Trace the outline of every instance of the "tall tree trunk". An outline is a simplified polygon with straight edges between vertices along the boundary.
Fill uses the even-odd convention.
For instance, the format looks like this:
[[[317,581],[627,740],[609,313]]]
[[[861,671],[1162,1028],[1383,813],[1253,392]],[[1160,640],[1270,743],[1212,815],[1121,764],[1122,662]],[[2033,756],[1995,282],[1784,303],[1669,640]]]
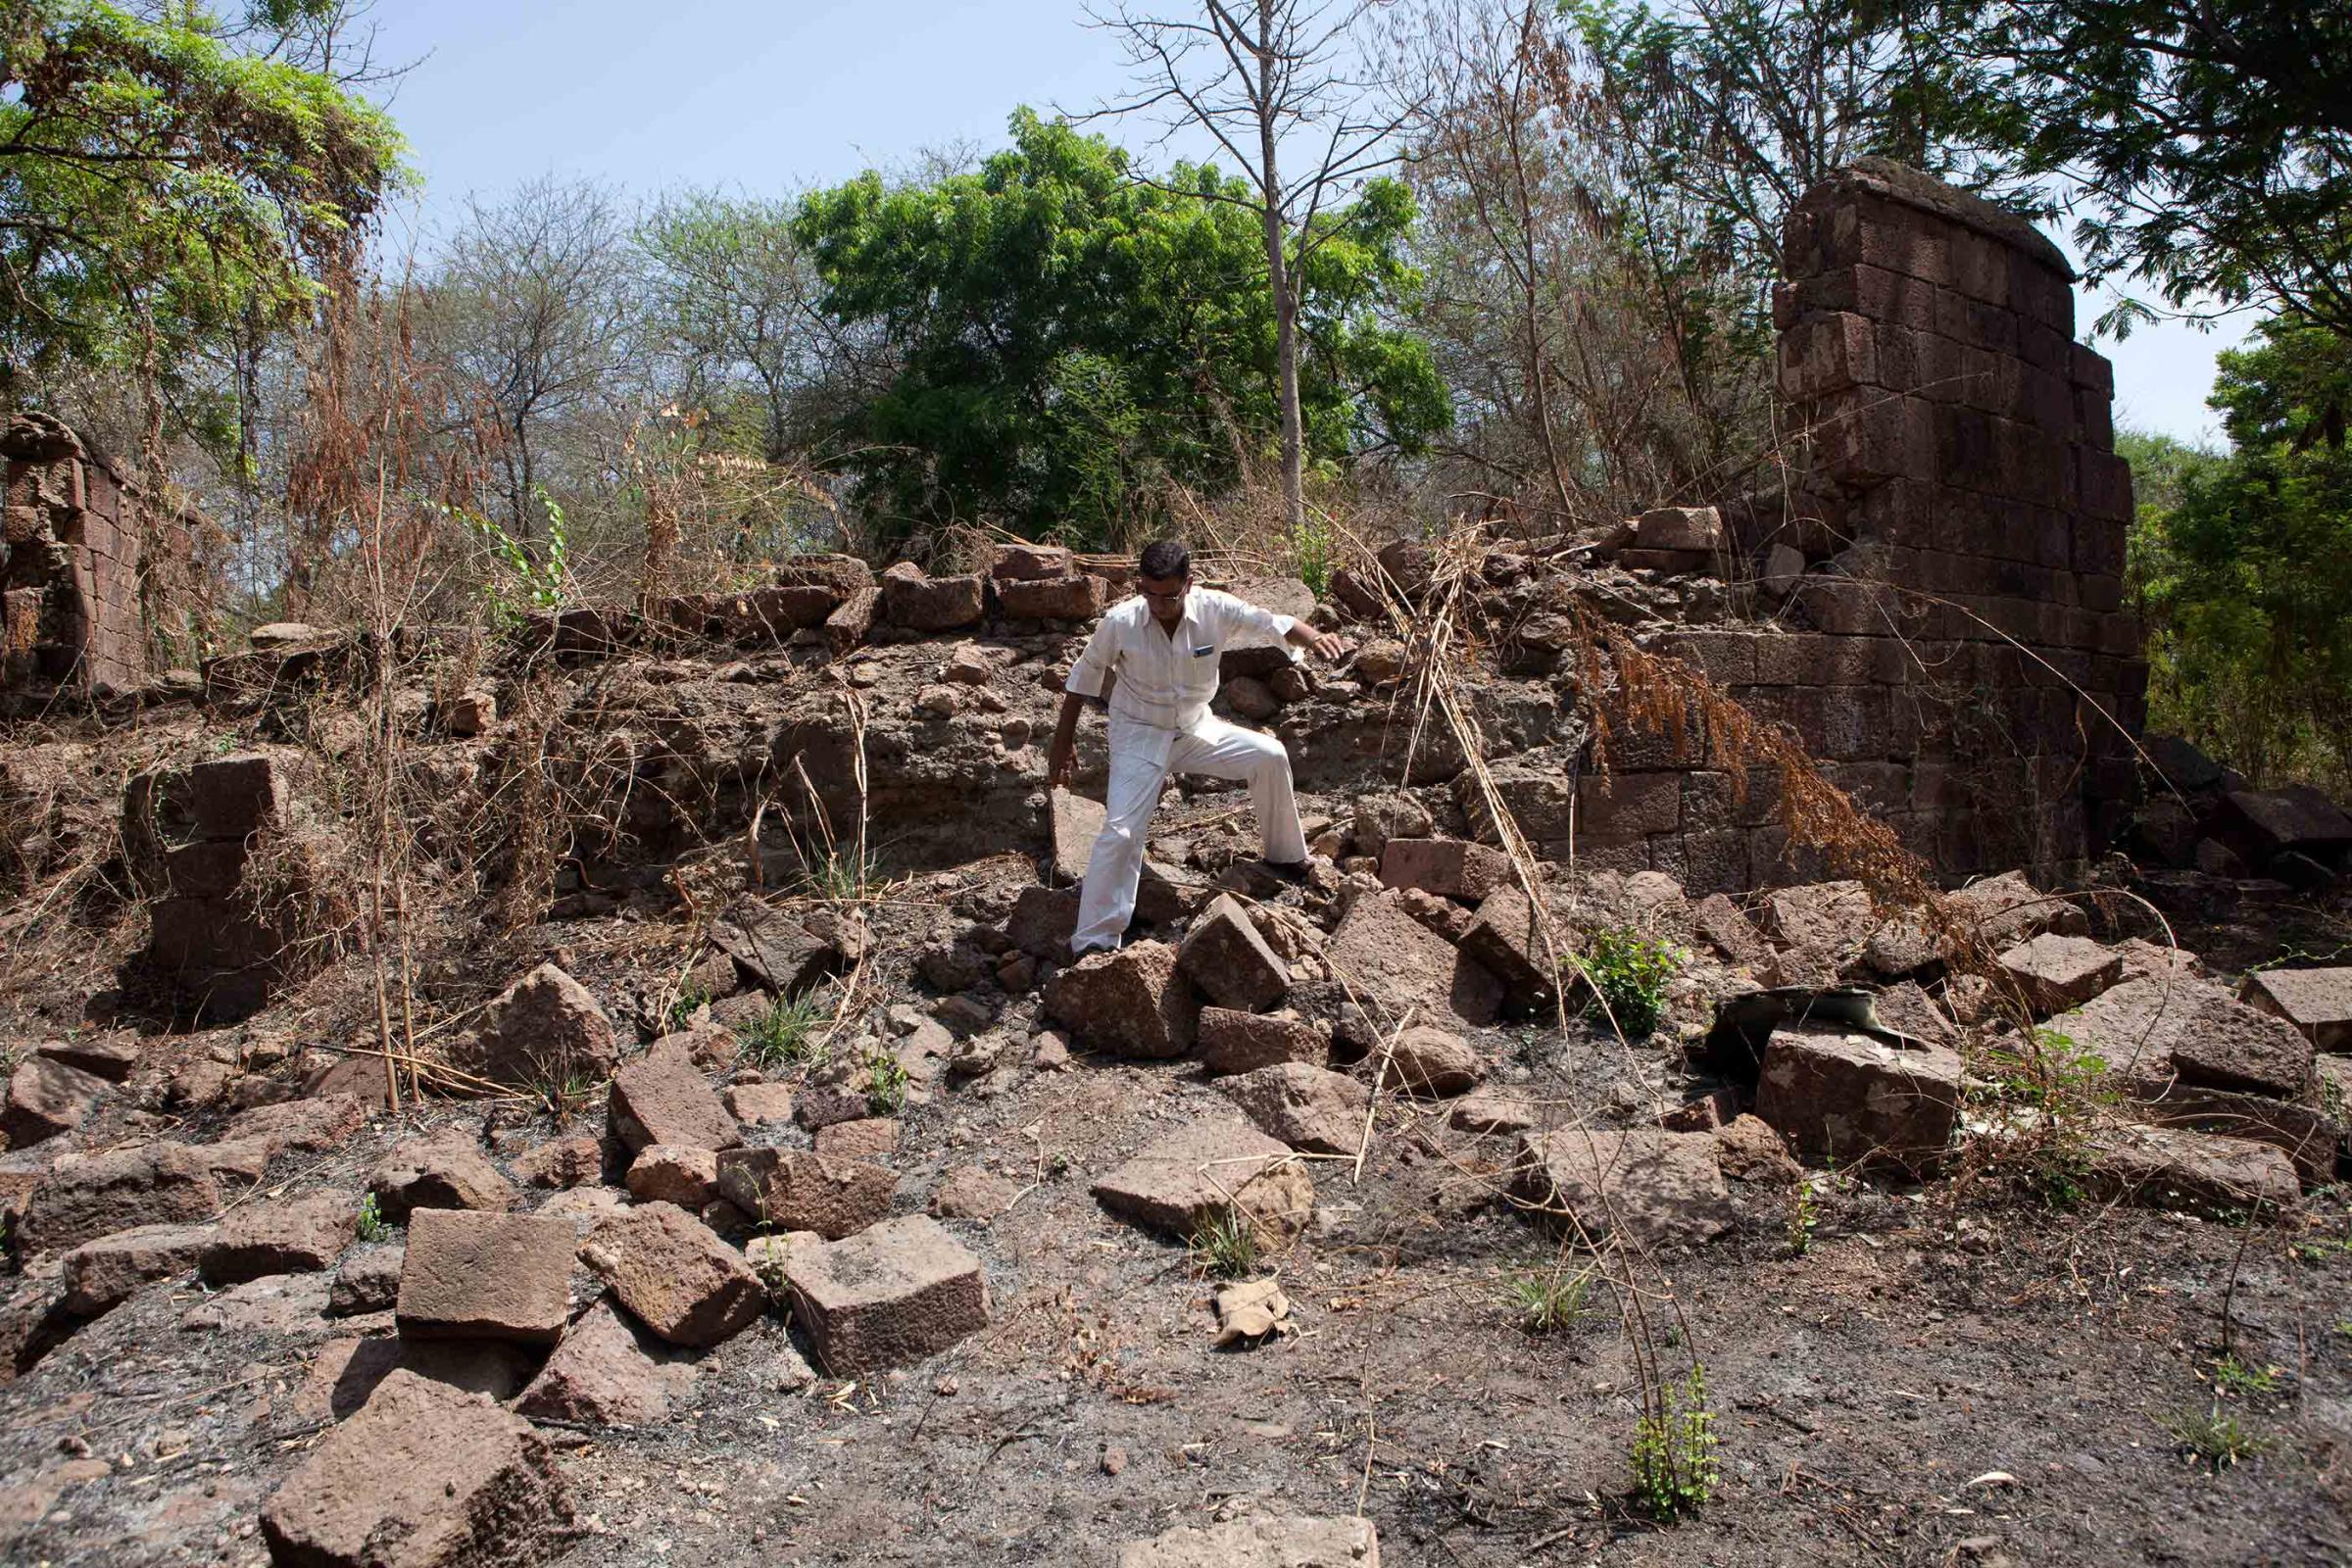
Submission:
[[[1274,112],[1275,41],[1272,34],[1272,5],[1259,5],[1257,123],[1260,143],[1262,214],[1272,303],[1276,318],[1278,384],[1286,526],[1295,539],[1304,532],[1302,422],[1299,400],[1297,338],[1297,305],[1287,265]]]

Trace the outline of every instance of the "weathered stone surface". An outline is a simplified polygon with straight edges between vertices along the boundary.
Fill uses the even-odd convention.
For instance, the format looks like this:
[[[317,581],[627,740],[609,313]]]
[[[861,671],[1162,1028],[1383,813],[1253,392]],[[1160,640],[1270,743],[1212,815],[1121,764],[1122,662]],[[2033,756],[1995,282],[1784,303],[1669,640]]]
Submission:
[[[39,1055],[104,1080],[120,1084],[135,1069],[142,1054],[139,1039],[128,1032],[115,1031],[45,1041],[36,1049]]]
[[[599,1079],[612,1071],[618,1058],[612,1021],[585,987],[554,963],[543,963],[514,983],[485,1009],[482,1025],[458,1064],[494,1083],[524,1088],[563,1084],[581,1077]]]
[[[1873,1000],[1872,1016],[1881,1027],[1935,1046],[1956,1049],[1960,1042],[1955,1023],[1942,1004],[1927,994],[1916,982],[1907,980],[1886,989]]]
[[[514,1157],[513,1164],[516,1177],[532,1188],[559,1190],[594,1184],[602,1178],[603,1152],[600,1141],[591,1135],[582,1134],[542,1143]]]
[[[1106,814],[1102,805],[1065,788],[1054,787],[1050,790],[1050,819],[1054,876],[1065,885],[1082,882]]]
[[[911,1363],[946,1349],[988,1323],[987,1297],[978,1259],[929,1217],[904,1214],[846,1240],[789,1250],[783,1267],[796,1321],[807,1328],[820,1363],[833,1375],[852,1374]]]
[[[1128,1544],[1121,1548],[1117,1568],[1377,1568],[1381,1560],[1374,1524],[1366,1518],[1324,1518],[1290,1515],[1230,1520],[1202,1527],[1181,1526],[1149,1541]]]
[[[1484,1087],[1463,1097],[1450,1107],[1447,1124],[1456,1130],[1479,1135],[1514,1136],[1565,1118],[1566,1107],[1552,1107],[1522,1095]]]
[[[646,1202],[597,1224],[579,1250],[580,1258],[607,1283],[619,1302],[654,1334],[670,1343],[698,1348],[720,1344],[752,1323],[765,1306],[765,1291],[742,1256],[694,1216],[670,1202]]]
[[[2089,927],[2086,913],[2069,899],[2040,892],[2020,872],[2011,871],[1978,881],[1944,896],[1943,910],[1964,933],[1995,953],[2048,931],[2068,935],[2087,935]]]
[[[411,1215],[395,1316],[402,1335],[418,1338],[483,1338],[551,1345],[559,1340],[567,1316],[568,1283],[576,1243],[572,1225],[560,1219],[423,1207]]]
[[[1361,995],[1379,1004],[1391,1020],[1414,1008],[1422,1021],[1460,1021],[1479,1026],[1494,1023],[1500,1009],[1502,987],[1495,977],[1475,958],[1460,953],[1404,909],[1399,893],[1388,891],[1357,897],[1326,951],[1331,967]]]
[[[1221,1006],[1249,1012],[1262,1011],[1276,1004],[1289,990],[1289,968],[1261,936],[1242,906],[1229,895],[1220,895],[1194,921],[1178,949],[1177,965],[1194,984]]]
[[[1377,858],[1383,856],[1388,839],[1396,837],[1427,837],[1434,826],[1428,809],[1411,796],[1395,793],[1358,798],[1351,822],[1356,852]]]
[[[2296,786],[2274,792],[2239,790],[2225,794],[2221,829],[2230,846],[2259,863],[2286,851],[2312,853],[2326,858],[2352,845],[2352,818],[2315,788]]]
[[[984,609],[984,581],[977,573],[932,578],[911,563],[900,563],[887,569],[880,578],[883,612],[890,624],[920,632],[943,632],[979,623]]]
[[[331,1267],[355,1235],[359,1198],[351,1192],[329,1190],[289,1200],[248,1202],[228,1212],[200,1258],[200,1272],[207,1284],[219,1289],[274,1274],[314,1272]]]
[[[2152,1125],[2252,1140],[2268,1144],[2287,1154],[2306,1188],[2332,1183],[2346,1129],[2341,1121],[2327,1113],[2324,1093],[2318,1105],[2243,1092],[2216,1089],[2181,1082],[2125,1079],[2121,1083],[2138,1119]]]
[[[1392,889],[1415,888],[1437,896],[1477,904],[1513,879],[1510,859],[1499,850],[1483,844],[1449,839],[1399,837],[1387,839],[1381,854],[1381,880]]]
[[[265,1141],[272,1155],[282,1152],[318,1152],[341,1148],[366,1125],[368,1106],[359,1097],[348,1093],[324,1093],[286,1102],[256,1106],[233,1116],[221,1129],[219,1141],[225,1143],[257,1139]]]
[[[1103,1206],[1141,1225],[1187,1241],[1211,1218],[1230,1210],[1246,1213],[1262,1232],[1270,1228],[1278,1235],[1295,1233],[1304,1219],[1294,1211],[1295,1189],[1264,1184],[1286,1167],[1293,1152],[1281,1143],[1241,1122],[1201,1121],[1162,1138],[1097,1180],[1091,1190]]]
[[[717,1196],[717,1154],[715,1151],[656,1143],[641,1150],[625,1174],[625,1187],[640,1202],[665,1202],[696,1211]]]
[[[328,1312],[342,1317],[392,1309],[397,1300],[405,1249],[399,1246],[367,1248],[346,1257],[336,1272],[329,1292]]]
[[[2192,1085],[2295,1098],[2310,1084],[2313,1047],[2290,1023],[2242,1004],[2220,988],[2200,981],[2148,978],[2116,986],[2081,1008],[2053,1019],[2049,1027],[2070,1037],[2080,1049],[2098,1054],[2125,1083],[2160,1083],[2174,1077]]]
[[[831,1125],[819,1130],[814,1140],[816,1152],[830,1158],[878,1161],[897,1151],[901,1131],[899,1122],[894,1118],[868,1116]]]
[[[1048,1015],[1071,1029],[1090,1045],[1137,1057],[1168,1057],[1180,1055],[1194,1044],[1199,1009],[1188,985],[1177,975],[1178,951],[1158,942],[1142,942],[1109,954],[1092,955],[1074,966],[1060,970],[1047,985],[1044,1001]]]
[[[1690,923],[1695,933],[1713,947],[1729,962],[1752,966],[1764,962],[1771,955],[1771,948],[1753,922],[1726,894],[1717,893],[1700,900],[1691,909]]]
[[[1088,621],[1101,614],[1110,597],[1110,585],[1103,579],[1087,572],[1054,579],[999,580],[996,587],[1002,612],[1009,619]]]
[[[60,1267],[65,1306],[74,1313],[91,1316],[109,1309],[148,1282],[175,1277],[191,1270],[217,1231],[213,1225],[144,1225],[117,1232],[79,1245],[65,1253]]]
[[[106,1080],[37,1053],[18,1065],[10,1077],[4,1102],[0,1102],[0,1132],[10,1149],[25,1148],[74,1130],[108,1086]]]
[[[777,1083],[734,1084],[723,1093],[722,1102],[741,1126],[757,1127],[790,1122],[794,1116],[794,1096],[790,1085]]]
[[[1636,545],[1640,550],[1713,553],[1725,547],[1725,533],[1719,513],[1713,507],[1662,507],[1643,512],[1636,520]]]
[[[2122,958],[2118,954],[2087,938],[2046,933],[2002,952],[1997,964],[2037,1014],[2049,1014],[2082,1004],[2116,983],[2121,978]]]
[[[997,1217],[1008,1208],[1021,1190],[1013,1182],[980,1167],[967,1165],[951,1170],[943,1179],[931,1201],[931,1212],[938,1217],[987,1222]]]
[[[1550,1001],[1556,990],[1556,975],[1535,922],[1533,905],[1515,885],[1496,889],[1479,906],[1476,917],[1461,936],[1461,952],[1481,964],[1497,979],[1512,1002],[1522,1006],[1540,1006]]]
[[[665,1054],[650,1054],[615,1073],[611,1085],[608,1115],[611,1135],[634,1152],[655,1145],[712,1150],[728,1149],[742,1142],[740,1129],[701,1072],[681,1056]]]
[[[1661,1113],[1657,1118],[1659,1127],[1667,1132],[1712,1132],[1740,1115],[1740,1101],[1737,1093],[1729,1089],[1718,1089]]]
[[[1834,1159],[1841,1165],[1883,1160],[1924,1171],[1939,1161],[1957,1119],[1962,1065],[1958,1054],[1946,1050],[1901,1051],[1865,1036],[1846,1034],[1834,1028],[1800,1027],[1775,1030],[1764,1054],[1755,1112],[1808,1157]]]
[[[1201,1008],[1198,1029],[1200,1058],[1207,1071],[1216,1074],[1247,1072],[1283,1062],[1302,1062],[1320,1067],[1329,1057],[1330,1026],[1320,1021],[1310,1022],[1288,1013],[1262,1014],[1212,1006]]]
[[[1379,1087],[1418,1096],[1445,1097],[1466,1093],[1486,1077],[1486,1065],[1469,1043],[1456,1034],[1427,1025],[1415,1025],[1383,1042],[1377,1052]]]
[[[1762,927],[1775,943],[1785,949],[1861,949],[1881,923],[1866,888],[1858,881],[1842,881],[1777,889],[1766,896],[1762,907]]]
[[[2240,991],[2241,999],[2257,1009],[2284,1019],[2296,1027],[2320,1052],[2352,1053],[2352,967],[2260,970],[2247,976]]]
[[[607,1299],[598,1301],[567,1329],[560,1345],[514,1404],[516,1412],[531,1419],[609,1427],[644,1426],[664,1419],[672,1405],[692,1390],[693,1369],[666,1358],[643,1342],[630,1322]]]
[[[513,1206],[518,1194],[466,1133],[454,1130],[396,1147],[372,1169],[367,1188],[377,1200],[379,1212],[386,1220],[399,1220],[418,1209],[503,1210]]]
[[[831,1159],[813,1152],[766,1148],[723,1152],[719,1163],[719,1187],[723,1197],[756,1220],[777,1229],[812,1231],[830,1240],[853,1234],[888,1216],[896,1185],[895,1176],[885,1167],[858,1161]]]
[[[1715,1130],[1719,1167],[1726,1176],[1755,1185],[1791,1185],[1802,1177],[1802,1168],[1790,1152],[1787,1140],[1776,1129],[1753,1114],[1740,1114]]]
[[[486,1396],[466,1394],[403,1369],[386,1375],[363,1408],[322,1437],[318,1446],[266,1502],[260,1520],[273,1562],[310,1568],[519,1568],[547,1560],[564,1547],[574,1511],[549,1449],[526,1420],[500,1409]]]
[[[1643,1246],[1699,1245],[1730,1229],[1734,1218],[1718,1161],[1716,1139],[1709,1134],[1638,1131],[1601,1131],[1565,1127],[1522,1137],[1514,1183],[1521,1200],[1592,1241],[1620,1233]]]
[[[196,1149],[170,1143],[132,1147],[59,1161],[33,1191],[18,1233],[19,1249],[27,1255],[62,1250],[134,1225],[208,1221],[219,1212],[222,1201],[211,1162]]]
[[[2092,1165],[2087,1184],[2099,1200],[2120,1200],[2143,1206],[2227,1216],[2264,1207],[2286,1207],[2301,1196],[2295,1167],[2286,1153],[2267,1143],[2168,1128],[2136,1126],[2104,1129],[2090,1138]]]
[[[783,997],[796,996],[827,976],[851,966],[864,948],[865,934],[859,923],[827,910],[775,909],[747,895],[730,906],[725,918],[712,924],[711,941],[732,959],[745,982]]]
[[[1354,1155],[1366,1133],[1370,1092],[1355,1079],[1306,1063],[1288,1061],[1220,1079],[1216,1086],[1262,1131],[1295,1149],[1314,1152]]]

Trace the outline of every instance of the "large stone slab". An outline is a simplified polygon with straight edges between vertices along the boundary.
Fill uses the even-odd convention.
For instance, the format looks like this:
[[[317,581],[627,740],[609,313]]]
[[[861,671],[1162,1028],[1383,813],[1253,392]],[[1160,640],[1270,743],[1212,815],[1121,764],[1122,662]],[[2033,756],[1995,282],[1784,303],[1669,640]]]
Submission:
[[[66,1306],[76,1314],[93,1315],[103,1312],[150,1282],[189,1273],[217,1232],[213,1225],[151,1225],[134,1227],[87,1242],[64,1253],[61,1276]]]
[[[2048,931],[2066,935],[2087,935],[2089,928],[2087,915],[2073,900],[2037,890],[2021,872],[2009,871],[1972,883],[1943,897],[1942,909],[1964,936],[1996,953]]]
[[[1379,1087],[1416,1096],[1440,1098],[1466,1093],[1486,1077],[1486,1065],[1466,1040],[1445,1029],[1423,1024],[1400,1030],[1394,1039],[1386,1040],[1375,1050]]]
[[[538,1090],[560,1087],[583,1079],[592,1082],[608,1075],[617,1062],[617,1047],[611,1019],[585,987],[559,966],[545,962],[515,982],[485,1008],[481,1025],[466,1049],[459,1052],[458,1065],[495,1084]]]
[[[2048,1026],[2100,1057],[2129,1084],[2160,1084],[2172,1078],[2202,1087],[2297,1098],[2310,1086],[2313,1045],[2287,1021],[2245,1004],[2219,987],[2186,978],[2149,977],[2116,986],[2080,1009],[2054,1017]]]
[[[721,1343],[757,1320],[765,1303],[765,1290],[741,1255],[699,1219],[673,1204],[660,1201],[639,1204],[597,1224],[579,1250],[580,1258],[605,1281],[620,1303],[658,1337],[672,1344],[701,1349]]]
[[[526,1420],[507,1412],[483,1396],[466,1394],[404,1369],[388,1374],[358,1413],[323,1435],[318,1446],[266,1502],[260,1522],[273,1562],[303,1568],[524,1568],[555,1556],[566,1543],[574,1509],[548,1446]]]
[[[1180,1526],[1151,1540],[1122,1545],[1117,1568],[1378,1568],[1381,1561],[1375,1526],[1366,1518],[1327,1518],[1288,1515],[1230,1520],[1203,1526]]]
[[[612,1079],[609,1100],[609,1127],[614,1138],[633,1152],[657,1145],[709,1150],[731,1148],[742,1142],[740,1127],[701,1072],[685,1056],[657,1052],[621,1069]]]
[[[1050,790],[1053,872],[1062,885],[1082,882],[1106,814],[1103,805],[1064,788],[1054,787]]]
[[[897,1181],[888,1168],[858,1160],[837,1159],[809,1152],[769,1148],[728,1150],[720,1154],[718,1180],[722,1197],[755,1220],[783,1231],[812,1231],[830,1240],[849,1236],[888,1216]]]
[[[796,1322],[807,1328],[821,1364],[833,1375],[849,1375],[911,1363],[945,1350],[988,1323],[987,1292],[978,1259],[928,1216],[905,1215],[882,1222],[851,1238],[822,1245],[792,1247],[783,1267]]]
[[[220,1224],[218,1234],[201,1255],[200,1271],[206,1283],[218,1289],[275,1274],[314,1272],[331,1267],[352,1240],[356,1229],[359,1196],[350,1192],[330,1190],[288,1200],[257,1200],[231,1210]]]
[[[1240,1122],[1201,1121],[1160,1139],[1097,1180],[1091,1190],[1104,1207],[1146,1227],[1187,1241],[1211,1219],[1233,1210],[1244,1213],[1263,1232],[1294,1235],[1304,1223],[1298,1185],[1279,1179],[1297,1173],[1291,1149],[1267,1135]],[[1311,1211],[1312,1183],[1305,1186],[1304,1208]]]
[[[1088,1045],[1129,1055],[1157,1058],[1179,1056],[1193,1045],[1198,1024],[1198,1005],[1189,987],[1177,974],[1178,952],[1162,943],[1143,942],[1109,954],[1096,954],[1056,973],[1045,989],[1045,1007],[1050,1017],[1075,1031]]]
[[[568,1315],[568,1284],[577,1238],[567,1221],[532,1215],[492,1214],[449,1209],[418,1209],[411,1216],[395,1317],[402,1335],[428,1339],[471,1337],[552,1345],[560,1338]]]
[[[451,1130],[427,1138],[405,1143],[390,1151],[375,1166],[368,1177],[368,1190],[377,1200],[379,1213],[387,1220],[399,1221],[418,1209],[457,1209],[498,1212],[512,1207],[519,1194],[465,1131]]]
[[[1332,939],[1326,956],[1335,973],[1395,1020],[1411,1010],[1421,1022],[1445,1024],[1455,1020],[1481,1026],[1493,1023],[1499,1014],[1502,986],[1477,959],[1461,953],[1414,917],[1401,905],[1401,895],[1393,891],[1359,896]]]
[[[1263,1011],[1279,1003],[1289,988],[1289,969],[1258,932],[1246,911],[1231,895],[1220,895],[1195,919],[1178,949],[1178,967],[1202,992],[1220,1005],[1248,1012]]]
[[[1534,906],[1514,884],[1496,888],[1485,898],[1461,939],[1461,952],[1481,964],[1498,980],[1511,1001],[1524,1007],[1539,1007],[1550,1002],[1557,992],[1556,956],[1547,948],[1536,923]]]
[[[221,1197],[211,1161],[200,1151],[176,1143],[143,1145],[60,1160],[33,1190],[17,1236],[20,1250],[26,1255],[65,1250],[117,1231],[147,1224],[182,1224],[210,1220],[220,1210]]]
[[[1198,1030],[1200,1058],[1205,1069],[1213,1074],[1242,1073],[1291,1060],[1320,1066],[1329,1058],[1330,1033],[1328,1024],[1308,1021],[1288,1013],[1262,1014],[1213,1006],[1201,1008]]]
[[[37,1053],[24,1060],[11,1073],[0,1106],[0,1134],[12,1150],[29,1147],[74,1130],[107,1088],[107,1080]]]
[[[1763,1055],[1755,1113],[1785,1136],[1804,1156],[1845,1163],[1886,1162],[1925,1172],[1940,1162],[1957,1119],[1962,1063],[1956,1053],[1938,1048],[1902,1051],[1872,1038],[1829,1028],[1807,1026],[1775,1030]]]
[[[982,619],[984,604],[984,579],[975,573],[932,578],[911,563],[897,563],[881,575],[882,610],[890,624],[920,632],[941,632],[974,625]]]
[[[2295,1167],[2286,1153],[2268,1143],[2170,1128],[2136,1126],[2106,1129],[2090,1138],[2092,1167],[2087,1184],[2096,1199],[2224,1217],[2293,1204],[2301,1191]]]
[[[2239,994],[2247,1004],[2292,1023],[2320,1052],[2352,1053],[2352,967],[2264,970],[2247,975]]]
[[[530,1418],[595,1426],[639,1426],[661,1421],[693,1385],[693,1370],[657,1347],[645,1343],[625,1316],[608,1300],[600,1300],[569,1327],[559,1346],[514,1404],[517,1413]]]
[[[1438,896],[1476,905],[1512,880],[1511,861],[1500,850],[1482,844],[1451,839],[1397,837],[1385,841],[1380,858],[1380,878],[1389,889],[1416,889]]]
[[[2051,933],[2041,934],[2000,953],[1996,964],[2038,1016],[2081,1005],[2116,984],[2122,975],[2123,956],[2088,938]]]
[[[1522,1136],[1514,1183],[1518,1198],[1592,1243],[1619,1233],[1646,1247],[1702,1244],[1726,1232],[1735,1222],[1713,1134],[1592,1130],[1563,1127]]]
[[[1362,1144],[1367,1129],[1370,1091],[1353,1078],[1301,1062],[1289,1061],[1219,1079],[1215,1088],[1238,1105],[1256,1127],[1292,1148],[1312,1152],[1354,1155]]]

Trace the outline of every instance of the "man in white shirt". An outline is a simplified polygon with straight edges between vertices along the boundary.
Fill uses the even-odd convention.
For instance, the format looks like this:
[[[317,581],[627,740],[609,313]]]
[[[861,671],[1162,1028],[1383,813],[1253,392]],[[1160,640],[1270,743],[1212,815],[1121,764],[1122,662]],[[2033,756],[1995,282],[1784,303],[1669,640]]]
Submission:
[[[1150,819],[1168,772],[1181,771],[1250,782],[1265,864],[1293,880],[1303,874],[1308,854],[1297,811],[1288,753],[1274,737],[1230,724],[1210,714],[1222,653],[1248,633],[1336,660],[1348,651],[1344,640],[1218,591],[1193,587],[1187,547],[1167,539],[1148,545],[1139,561],[1139,595],[1106,612],[1069,676],[1049,758],[1049,782],[1066,786],[1073,772],[1078,716],[1089,703],[1102,706],[1108,681],[1109,760],[1104,820],[1086,872],[1071,949],[1075,956],[1118,947],[1133,913]]]

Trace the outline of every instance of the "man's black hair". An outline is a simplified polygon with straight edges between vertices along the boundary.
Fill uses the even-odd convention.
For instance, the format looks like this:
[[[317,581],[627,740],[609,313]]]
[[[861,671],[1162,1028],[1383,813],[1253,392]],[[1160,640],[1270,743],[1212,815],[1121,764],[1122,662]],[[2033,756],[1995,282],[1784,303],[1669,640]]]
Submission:
[[[1190,557],[1188,548],[1180,541],[1163,539],[1148,544],[1140,555],[1139,572],[1142,577],[1164,581],[1188,576],[1190,568]]]

